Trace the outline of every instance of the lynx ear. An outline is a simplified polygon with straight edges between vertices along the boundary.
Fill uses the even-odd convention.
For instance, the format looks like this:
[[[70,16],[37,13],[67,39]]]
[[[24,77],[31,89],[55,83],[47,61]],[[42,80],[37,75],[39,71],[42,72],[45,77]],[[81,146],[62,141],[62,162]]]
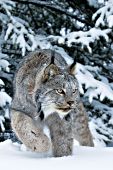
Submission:
[[[72,64],[70,65],[69,69],[69,73],[73,75],[77,74],[76,73],[76,58],[74,58],[74,60]]]
[[[50,64],[45,68],[43,77],[42,81],[45,82],[51,77],[55,75],[59,74],[59,69],[54,63],[54,55],[52,55]]]

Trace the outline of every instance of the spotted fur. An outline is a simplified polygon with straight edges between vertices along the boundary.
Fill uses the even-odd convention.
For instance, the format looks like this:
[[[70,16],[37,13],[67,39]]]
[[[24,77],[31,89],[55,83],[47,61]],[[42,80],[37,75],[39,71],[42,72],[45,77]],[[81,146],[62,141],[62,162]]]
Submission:
[[[54,156],[59,156],[70,155],[72,152],[73,140],[74,138],[78,139],[81,145],[93,146],[92,136],[89,130],[88,123],[88,119],[84,108],[82,102],[81,104],[78,88],[78,83],[76,79],[74,74],[75,70],[75,62],[70,66],[67,65],[63,57],[59,54],[50,50],[40,50],[30,54],[24,58],[16,72],[14,80],[14,97],[12,103],[12,113],[11,117],[12,127],[14,131],[20,140],[29,148],[34,151],[39,152],[45,152],[52,148]],[[44,129],[45,125],[49,129],[50,133],[50,138],[45,134]]]

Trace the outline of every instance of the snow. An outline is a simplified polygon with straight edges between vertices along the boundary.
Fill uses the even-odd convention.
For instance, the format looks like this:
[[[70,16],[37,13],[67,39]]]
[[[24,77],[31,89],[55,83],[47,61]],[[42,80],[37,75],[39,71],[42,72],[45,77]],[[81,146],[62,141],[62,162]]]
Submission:
[[[10,71],[10,67],[9,69],[10,64],[7,60],[1,59],[0,60],[0,70],[3,69],[8,72]]]
[[[4,91],[0,91],[0,106],[5,112],[5,114],[4,115],[0,115],[0,127],[2,132],[6,130],[5,129],[3,122],[5,122],[5,118],[9,118],[9,105],[11,105],[12,98],[5,92]]]
[[[4,86],[5,85],[3,81],[0,79],[0,86]]]
[[[113,19],[113,1],[111,0],[109,0],[105,6],[96,11],[97,12],[93,14],[92,19],[93,20],[97,19],[95,18],[98,17],[98,19],[96,21],[95,26],[98,27],[101,25],[104,26],[106,25],[106,20],[109,28],[110,26],[110,28],[113,27],[113,21],[112,23]]]
[[[14,7],[15,5],[16,4],[11,1],[3,0],[2,1],[1,3],[0,1],[0,3],[5,11],[6,11],[7,16],[10,18],[10,23],[8,20],[6,33],[4,38],[6,42],[9,38],[13,43],[13,44],[17,44],[21,50],[22,52],[22,56],[24,56],[26,52],[26,50],[28,51],[32,51],[36,49],[37,45],[36,41],[35,40],[34,32],[30,29],[28,24],[23,20],[18,18],[19,17],[15,17],[11,14],[12,6]],[[7,5],[8,4],[10,5]],[[29,40],[26,40],[27,39]]]
[[[6,92],[0,91],[0,107],[2,107],[6,105],[6,103],[12,104],[11,103],[12,99]]]
[[[2,132],[6,130],[5,129],[3,122],[5,122],[5,118],[1,115],[0,116],[0,125]]]
[[[4,7],[10,10],[12,9],[11,6],[15,6],[15,2],[13,2],[9,0],[0,0],[0,4]]]
[[[111,31],[111,29],[105,29],[101,30],[100,28],[92,28],[88,31],[76,31],[68,33],[63,36],[64,35],[60,36],[54,36],[52,35],[48,36],[48,39],[52,39],[54,41],[58,41],[59,44],[65,44],[69,47],[70,47],[74,44],[73,43],[77,44],[81,44],[82,45],[81,48],[87,47],[88,50],[91,54],[92,52],[92,48],[90,47],[90,43],[94,43],[95,41],[100,39],[100,37],[103,37],[107,42],[109,39],[108,35]]]
[[[76,78],[78,79],[79,85],[79,89],[82,94],[84,94],[84,90],[83,90],[82,86],[85,85],[85,89],[87,89],[86,94],[85,92],[85,97],[88,97],[89,99],[90,104],[93,100],[93,98],[97,98],[98,100],[98,97],[100,101],[103,101],[103,99],[107,98],[113,101],[113,91],[110,86],[108,81],[107,78],[105,82],[105,77],[101,76],[98,77],[100,77],[102,81],[96,80],[91,72],[88,71],[94,70],[92,71],[97,73],[95,74],[98,74],[98,67],[85,66],[79,63],[77,63],[77,71]]]
[[[37,36],[30,28],[28,22],[21,19],[12,15],[11,12],[16,4],[9,0],[1,0],[0,3],[2,7],[6,13],[6,15],[0,13],[0,18],[7,26],[5,37],[5,41],[10,39],[13,43],[18,45],[21,50],[23,57],[26,53],[26,51],[34,51],[37,47],[41,49],[52,49],[58,52],[63,56],[64,56],[68,64],[71,64],[73,60],[70,58],[63,48],[57,46],[53,46],[51,42],[58,41],[59,44],[65,44],[70,47],[74,44],[81,44],[82,48],[86,47],[91,54],[92,50],[91,43],[95,43],[95,41],[100,40],[100,37],[103,37],[107,42],[109,39],[109,34],[112,30],[113,24],[113,0],[109,0],[102,8],[98,9],[96,13],[93,15],[92,19],[95,23],[95,27],[90,29],[86,31],[77,31],[71,32],[71,30],[66,30],[64,26],[60,31],[61,36],[46,35],[42,35],[37,32]],[[113,132],[113,128],[110,128],[113,124],[113,107],[109,107],[101,103],[106,97],[112,101],[113,101],[113,83],[109,83],[108,79],[104,76],[100,75],[98,67],[87,66],[77,63],[76,77],[79,83],[79,90],[82,95],[87,98],[93,107],[93,109],[98,110],[104,114],[100,118],[94,117],[90,122],[90,128],[94,138],[95,145],[105,146],[105,141],[113,140]],[[0,69],[9,72],[10,70],[9,65],[10,65],[8,61],[6,61],[7,55],[6,56],[0,52]],[[11,103],[11,98],[4,92],[0,92],[0,105],[3,109],[6,104],[7,100]],[[9,113],[8,108],[5,108],[5,114],[0,116],[0,126],[3,132],[5,129],[3,124],[6,117],[9,117]],[[97,0],[87,0],[91,6],[97,7]],[[108,114],[110,116],[108,125],[111,125],[109,127],[103,121]],[[0,78],[0,85],[5,85],[4,83]],[[104,0],[98,0],[99,3],[104,3]],[[98,27],[107,25],[109,27],[100,28]],[[101,130],[102,134],[98,134],[97,130]],[[74,12],[71,7],[68,12]],[[79,22],[76,23],[82,27],[83,25]],[[113,68],[112,63],[109,67]],[[94,97],[98,100],[95,102]],[[112,139],[108,139],[110,135]],[[51,26],[50,22],[47,24]],[[106,67],[106,63],[102,63],[105,65]],[[84,88],[85,85],[85,90]]]
[[[98,3],[97,0],[86,0],[88,1],[90,6],[94,6],[95,8],[98,7]]]
[[[10,57],[8,55],[0,52],[0,59],[8,59]]]
[[[113,15],[110,15],[107,19],[108,24],[111,29],[113,26]]]
[[[110,107],[106,105],[99,102],[100,101],[93,100],[92,105],[94,108],[92,109],[96,111],[94,112],[97,112],[97,116],[95,116],[90,120],[89,125],[91,132],[93,136],[95,145],[98,146],[96,145],[106,146],[105,142],[111,141],[112,143],[113,139],[113,128],[110,127],[113,127],[113,107]],[[108,122],[106,123],[103,121],[107,120],[108,118]],[[98,116],[98,110],[100,114],[99,118]],[[100,133],[97,132],[99,131]]]
[[[35,40],[36,44],[36,48],[37,46],[41,49],[51,49],[52,47],[51,43],[48,41],[47,42],[47,37],[44,35],[38,34],[37,36],[36,34]]]
[[[95,148],[79,146],[74,146],[73,153],[73,155],[71,156],[55,158],[51,155],[45,154],[34,153],[30,151],[28,151],[21,145],[16,143],[12,143],[11,140],[7,140],[7,141],[0,143],[0,169],[7,170],[7,169],[12,170],[36,170],[38,169],[43,170],[47,169],[45,170],[63,170],[63,169],[67,170],[71,169],[72,170],[98,170],[107,170],[105,169],[111,170],[113,169],[112,166],[113,158],[113,148],[105,148],[95,147]]]
[[[8,27],[6,32],[5,39],[5,40],[9,40],[8,39],[10,36],[11,34],[11,39],[13,43],[15,43],[20,47],[22,51],[22,54],[24,57],[26,50],[31,51],[35,50],[37,44],[36,43],[32,30],[28,29],[27,31],[27,28],[22,24],[24,23],[20,23],[20,19],[19,21],[16,21],[14,17],[11,16],[11,19],[12,23],[10,23],[6,26]],[[28,41],[26,41],[26,38],[28,38],[28,40],[29,40],[31,44],[30,45]]]

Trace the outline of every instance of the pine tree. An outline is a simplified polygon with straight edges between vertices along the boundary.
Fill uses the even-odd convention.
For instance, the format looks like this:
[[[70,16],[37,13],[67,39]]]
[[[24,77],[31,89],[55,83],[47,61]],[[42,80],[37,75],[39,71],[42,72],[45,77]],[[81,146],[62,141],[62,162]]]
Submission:
[[[72,63],[72,58],[76,57],[77,63],[77,70],[76,74],[79,84],[79,90],[81,94],[81,98],[83,101],[89,116],[89,123],[94,139],[95,145],[109,145],[109,143],[113,141],[113,70],[113,42],[112,44],[113,36],[113,4],[112,0],[75,0],[71,1],[67,0],[47,0],[40,1],[38,0],[0,0],[0,21],[1,25],[0,30],[0,105],[1,109],[0,114],[0,122],[1,132],[4,132],[4,136],[8,129],[10,132],[10,125],[9,110],[13,93],[12,83],[13,79],[13,75],[20,60],[29,52],[38,49],[53,49],[63,55],[68,63]]]

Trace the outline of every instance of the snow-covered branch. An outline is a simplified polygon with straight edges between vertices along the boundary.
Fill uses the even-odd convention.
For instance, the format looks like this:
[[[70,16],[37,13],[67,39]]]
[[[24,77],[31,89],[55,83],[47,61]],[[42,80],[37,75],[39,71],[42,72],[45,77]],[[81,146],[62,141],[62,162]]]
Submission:
[[[10,117],[9,112],[9,107],[11,104],[12,99],[6,92],[2,91],[0,91],[0,107],[3,108],[2,112],[0,112],[0,126],[2,131],[5,131],[5,128],[3,123],[5,122],[5,118],[9,118]]]
[[[15,2],[13,2],[10,0],[0,0],[0,5],[5,9],[9,11],[12,10],[13,7],[15,7]]]
[[[35,42],[34,35],[33,31],[30,29],[26,29],[24,25],[18,22],[13,18],[12,23],[10,23],[8,24],[8,28],[6,32],[5,39],[6,41],[9,37],[11,39],[13,44],[17,44],[21,49],[22,50],[22,54],[24,57],[26,50],[31,51],[35,50],[36,46],[35,44],[36,44]]]
[[[31,51],[32,51],[36,48],[35,44],[34,33],[29,27],[29,24],[26,24],[26,22],[21,19],[20,19],[17,17],[12,16],[11,11],[14,6],[15,6],[15,2],[4,0],[2,0],[0,3],[0,4],[5,11],[7,16],[10,20],[6,21],[8,22],[7,24],[7,28],[5,36],[5,41],[8,41],[6,40],[11,39],[13,44],[17,44],[22,51],[22,54],[24,57],[26,50]],[[3,17],[5,17],[4,14]],[[27,25],[27,27],[25,26]]]
[[[84,94],[84,96],[89,98],[89,102],[91,103],[92,102],[94,98],[99,99],[101,101],[102,101],[106,98],[107,98],[112,101],[113,101],[113,91],[108,81],[103,81],[105,80],[103,76],[99,75],[98,71],[99,69],[98,67],[84,66],[78,63],[77,66],[77,74],[76,76],[78,80],[79,84],[79,88],[81,93]],[[94,77],[92,73],[91,73],[92,71],[97,73],[95,74],[97,74],[99,79],[101,79],[100,81]],[[84,92],[83,85],[85,85],[85,89],[87,90],[85,93],[85,95]]]
[[[102,37],[106,40],[104,41],[108,41],[109,39],[108,35],[111,31],[111,29],[108,29],[102,30],[98,28],[93,28],[88,31],[83,31],[71,32],[63,36],[54,36],[52,35],[47,38],[50,39],[53,41],[58,41],[59,44],[68,44],[66,45],[70,47],[74,44],[73,43],[77,44],[81,44],[82,46],[81,48],[87,47],[87,48],[90,53],[92,52],[92,47],[91,49],[90,43],[94,43],[96,40],[100,40],[100,37]]]
[[[92,104],[93,108],[93,111],[99,114],[95,114],[91,120],[89,124],[90,126],[91,131],[94,138],[95,145],[101,145],[105,146],[108,141],[113,141],[113,114],[112,115],[113,111],[113,107],[109,107],[106,105],[99,102],[100,101],[93,100]]]
[[[95,26],[97,27],[102,26],[109,25],[107,26],[111,28],[112,26],[113,28],[113,1],[111,0],[109,0],[104,7],[103,7],[98,10],[97,11],[93,16],[92,19],[95,20],[96,20]]]

